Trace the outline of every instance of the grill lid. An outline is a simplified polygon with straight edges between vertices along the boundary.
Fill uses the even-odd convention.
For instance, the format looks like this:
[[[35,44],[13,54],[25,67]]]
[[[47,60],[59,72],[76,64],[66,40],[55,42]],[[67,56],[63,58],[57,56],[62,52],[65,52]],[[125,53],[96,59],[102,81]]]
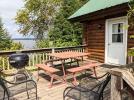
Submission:
[[[29,60],[29,56],[27,54],[23,53],[19,53],[15,54],[11,54],[9,57],[9,62],[11,66],[18,69],[23,68],[27,65]]]

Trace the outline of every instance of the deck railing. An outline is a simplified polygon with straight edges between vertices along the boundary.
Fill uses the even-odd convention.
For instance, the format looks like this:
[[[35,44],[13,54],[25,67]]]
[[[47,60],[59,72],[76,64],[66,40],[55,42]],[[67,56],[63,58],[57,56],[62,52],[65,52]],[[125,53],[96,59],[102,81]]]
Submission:
[[[133,48],[129,48],[128,51],[128,63],[133,63],[134,61],[134,46]]]
[[[54,52],[58,52],[71,51],[75,51],[84,52],[84,51],[86,47],[87,46],[84,45],[80,46],[66,47],[50,48],[35,49],[29,50],[25,50],[9,51],[1,51],[0,54],[0,68],[1,66],[3,70],[11,70],[12,68],[10,65],[8,60],[9,56],[10,55],[14,53],[21,53],[19,52],[23,53],[27,53],[29,56],[29,65],[28,63],[27,68],[33,69],[35,68],[35,64],[40,63],[42,63],[42,61],[47,60],[51,59],[49,58],[51,57],[47,54]]]

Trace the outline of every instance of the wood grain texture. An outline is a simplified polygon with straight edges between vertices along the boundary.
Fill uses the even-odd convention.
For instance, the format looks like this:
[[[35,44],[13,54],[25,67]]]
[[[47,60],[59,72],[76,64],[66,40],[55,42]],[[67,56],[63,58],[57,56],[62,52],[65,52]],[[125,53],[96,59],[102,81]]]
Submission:
[[[121,100],[121,91],[120,93],[121,88],[121,84],[122,80],[121,82],[121,77],[116,76],[112,75],[111,78],[111,100]]]
[[[92,54],[88,57],[91,59],[96,60],[102,62],[104,62],[104,55],[105,49],[104,51],[105,47],[105,19],[100,19],[98,20],[89,21],[85,23],[84,24],[84,29],[85,27],[84,31],[84,35],[83,38],[84,36],[84,41],[88,46],[87,51]],[[98,26],[101,25],[101,28]]]
[[[88,21],[83,24],[84,26],[84,32],[83,37],[84,43],[88,45],[87,49],[85,50],[93,55],[90,56],[91,59],[96,60],[103,62],[104,62],[105,52],[105,24],[106,18],[101,18],[99,19]],[[126,48],[130,49],[128,48],[134,47],[134,39],[130,39],[130,36],[133,35],[134,35],[134,28],[129,27],[128,30],[128,37],[127,41],[128,40],[127,44],[129,45],[127,45],[128,47]],[[98,27],[98,25],[101,25],[101,28]]]

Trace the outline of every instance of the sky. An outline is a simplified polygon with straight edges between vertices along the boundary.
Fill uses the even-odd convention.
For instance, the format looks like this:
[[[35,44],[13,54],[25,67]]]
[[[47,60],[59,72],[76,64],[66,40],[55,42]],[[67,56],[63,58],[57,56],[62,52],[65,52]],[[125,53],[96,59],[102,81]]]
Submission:
[[[14,17],[15,19],[16,13],[19,9],[23,8],[24,4],[23,0],[0,0],[0,16],[2,19],[2,23],[3,21],[4,26],[7,30],[12,38],[22,38],[23,36],[19,34],[17,30],[19,29],[19,25],[18,27],[15,23]]]

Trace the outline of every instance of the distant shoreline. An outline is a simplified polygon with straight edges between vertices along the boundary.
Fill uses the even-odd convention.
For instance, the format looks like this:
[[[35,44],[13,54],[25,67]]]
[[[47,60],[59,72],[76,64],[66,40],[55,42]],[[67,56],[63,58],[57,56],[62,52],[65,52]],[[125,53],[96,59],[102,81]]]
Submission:
[[[21,43],[23,45],[24,49],[31,49],[35,48],[36,44],[36,40],[38,39],[34,38],[13,38],[12,40],[17,43]]]
[[[37,38],[12,38],[12,40],[37,40]]]

